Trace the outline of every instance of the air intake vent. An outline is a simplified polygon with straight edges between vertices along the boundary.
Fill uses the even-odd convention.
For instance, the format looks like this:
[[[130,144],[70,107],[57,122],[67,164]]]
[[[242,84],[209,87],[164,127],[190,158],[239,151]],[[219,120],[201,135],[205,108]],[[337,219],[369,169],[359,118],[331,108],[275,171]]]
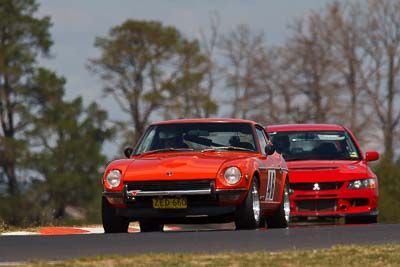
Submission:
[[[341,188],[343,184],[343,182],[323,182],[321,183],[291,183],[290,185],[290,189],[295,190],[312,191],[319,190],[317,191],[328,190],[335,190]],[[318,184],[318,186],[315,185]]]
[[[193,190],[210,189],[210,185],[212,180],[183,180],[181,181],[149,181],[131,182],[127,182],[127,189],[130,190],[155,191],[164,191],[187,190]]]

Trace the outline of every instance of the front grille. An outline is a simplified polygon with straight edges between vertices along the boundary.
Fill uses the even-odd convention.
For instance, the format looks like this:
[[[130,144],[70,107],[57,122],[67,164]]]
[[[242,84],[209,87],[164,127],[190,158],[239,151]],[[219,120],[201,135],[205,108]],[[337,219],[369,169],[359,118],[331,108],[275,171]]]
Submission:
[[[336,211],[336,203],[337,203],[335,199],[322,199],[318,200],[302,200],[296,201],[296,203],[297,211],[302,212],[319,212],[332,211]]]
[[[180,181],[151,181],[129,182],[126,183],[128,191],[129,190],[155,191],[164,191],[185,190],[192,190],[211,189],[211,184],[210,186],[212,180],[182,180]]]
[[[290,189],[294,190],[313,191],[329,190],[333,190],[341,188],[343,184],[343,182],[323,182],[319,183],[290,183]],[[318,184],[318,186],[315,185]],[[318,189],[315,188],[320,188]]]

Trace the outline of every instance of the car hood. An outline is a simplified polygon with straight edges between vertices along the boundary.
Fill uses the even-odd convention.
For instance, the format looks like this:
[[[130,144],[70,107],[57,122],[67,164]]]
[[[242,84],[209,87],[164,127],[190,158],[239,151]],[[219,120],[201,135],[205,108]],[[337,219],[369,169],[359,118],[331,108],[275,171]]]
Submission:
[[[200,153],[186,153],[182,154],[174,153],[173,154],[163,155],[150,155],[142,157],[134,158],[127,168],[123,178],[125,181],[144,180],[180,180],[203,179],[210,179],[215,178],[222,164],[232,159],[237,159],[237,157],[221,155],[222,154]]]
[[[323,182],[344,181],[362,178],[367,178],[368,166],[362,161],[346,161],[307,160],[303,161],[288,161],[287,164],[290,172],[290,181],[299,183],[302,182]]]

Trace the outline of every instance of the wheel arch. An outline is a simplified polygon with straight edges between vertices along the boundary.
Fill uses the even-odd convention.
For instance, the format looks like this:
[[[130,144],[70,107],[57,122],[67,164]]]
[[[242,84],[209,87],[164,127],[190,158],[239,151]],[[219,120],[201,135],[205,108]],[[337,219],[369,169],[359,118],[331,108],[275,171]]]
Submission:
[[[258,184],[258,188],[259,190],[261,186],[260,179],[260,174],[258,170],[254,170],[254,171],[251,176],[251,178],[250,178],[248,183],[249,187],[249,189],[250,189],[253,179],[256,179]]]
[[[284,171],[284,177],[282,179],[282,185],[280,189],[279,196],[279,197],[278,201],[281,202],[283,197],[284,189],[284,187],[287,180],[288,183],[290,187],[289,171],[288,173],[288,171]]]
[[[251,180],[249,182],[250,184],[255,177],[256,177],[259,183],[260,175],[260,174],[258,170],[255,170],[252,175]]]

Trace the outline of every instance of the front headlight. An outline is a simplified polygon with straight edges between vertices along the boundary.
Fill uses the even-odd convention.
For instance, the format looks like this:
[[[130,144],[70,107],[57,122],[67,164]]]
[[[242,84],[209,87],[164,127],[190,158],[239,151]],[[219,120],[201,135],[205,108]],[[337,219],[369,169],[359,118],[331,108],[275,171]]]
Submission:
[[[121,172],[118,170],[111,170],[108,174],[106,178],[106,181],[108,185],[110,188],[117,187],[119,186],[121,178]]]
[[[369,179],[361,179],[350,181],[348,185],[348,189],[372,189],[376,188],[376,179],[372,178],[367,178]]]
[[[241,173],[239,168],[235,167],[230,167],[225,170],[224,177],[225,180],[228,184],[233,185],[239,182],[241,178]]]

